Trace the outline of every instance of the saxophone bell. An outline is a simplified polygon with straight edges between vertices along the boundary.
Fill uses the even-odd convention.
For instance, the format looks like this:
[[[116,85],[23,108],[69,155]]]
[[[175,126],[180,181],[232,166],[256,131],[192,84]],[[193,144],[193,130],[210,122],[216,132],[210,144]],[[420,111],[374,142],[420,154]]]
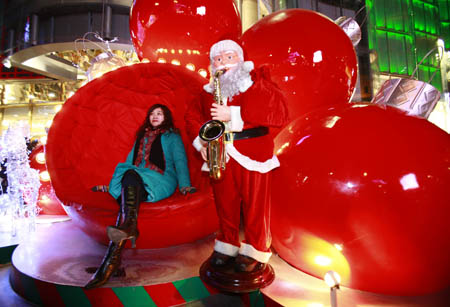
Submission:
[[[225,131],[225,127],[224,123],[218,120],[210,120],[202,125],[201,129],[200,127],[199,137],[203,140],[207,142],[210,142],[218,139],[222,136]]]

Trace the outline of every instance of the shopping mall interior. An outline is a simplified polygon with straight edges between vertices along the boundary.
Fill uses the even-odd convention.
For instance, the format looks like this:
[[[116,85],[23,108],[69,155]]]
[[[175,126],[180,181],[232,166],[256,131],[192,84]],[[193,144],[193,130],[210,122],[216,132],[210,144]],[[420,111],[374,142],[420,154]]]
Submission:
[[[450,183],[450,0],[1,0],[0,5],[0,182],[0,285],[0,306],[236,306],[367,307],[371,306],[424,307],[450,306],[450,227],[450,198],[447,188]],[[221,227],[208,174],[200,171],[203,162],[191,144],[189,111],[204,85],[214,81],[210,60],[210,46],[223,39],[235,40],[242,47],[243,55],[283,93],[290,119],[269,130],[279,165],[271,174],[272,182],[269,194],[272,241],[269,276],[238,277],[226,282],[204,268],[215,245],[215,235]],[[92,192],[92,186],[107,185],[116,165],[125,160],[148,108],[155,103],[166,104],[171,110],[186,151],[194,194],[180,192],[140,208],[137,249],[127,242],[122,253],[122,266],[104,286],[93,289],[84,288],[108,247],[107,225],[114,225],[120,207],[109,193]],[[245,223],[241,221],[241,237],[245,236]],[[262,95],[261,105],[270,99]]]

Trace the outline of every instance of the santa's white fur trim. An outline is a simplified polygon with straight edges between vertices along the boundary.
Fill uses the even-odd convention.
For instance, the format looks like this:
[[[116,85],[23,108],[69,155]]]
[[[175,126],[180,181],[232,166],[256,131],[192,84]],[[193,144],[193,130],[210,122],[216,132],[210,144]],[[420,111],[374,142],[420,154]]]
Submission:
[[[279,167],[280,165],[278,158],[275,155],[271,158],[263,162],[258,162],[260,161],[253,160],[248,157],[243,155],[231,144],[226,144],[227,154],[237,161],[239,164],[248,170],[252,171],[256,171],[262,173],[266,173],[270,171],[275,168]]]
[[[238,255],[239,251],[240,248],[231,244],[220,241],[216,239],[215,242],[214,250],[220,253],[230,256],[235,257]]]
[[[205,141],[204,141],[198,136],[197,136],[192,143],[192,144],[197,151],[199,151],[204,147]]]
[[[251,61],[245,61],[243,64],[243,69],[248,72],[251,72],[254,68],[254,63]]]
[[[230,129],[230,131],[239,132],[243,130],[244,123],[241,116],[240,111],[240,107],[238,106],[230,106],[231,114],[231,120],[229,125]]]
[[[268,263],[270,258],[272,254],[271,252],[262,252],[255,249],[252,245],[244,243],[241,243],[241,246],[239,250],[239,254],[250,257],[262,263]]]
[[[205,91],[212,94],[214,92],[214,88],[212,80],[210,83],[204,85],[203,88]]]

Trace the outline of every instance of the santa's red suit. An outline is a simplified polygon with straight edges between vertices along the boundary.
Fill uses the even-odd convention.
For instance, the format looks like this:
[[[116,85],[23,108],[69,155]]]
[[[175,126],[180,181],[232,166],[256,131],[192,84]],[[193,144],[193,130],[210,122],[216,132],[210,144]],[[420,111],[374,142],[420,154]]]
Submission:
[[[271,242],[270,227],[270,171],[279,166],[279,161],[273,153],[274,144],[270,133],[266,135],[239,140],[235,140],[230,144],[226,144],[226,150],[229,157],[222,179],[218,180],[211,180],[220,224],[220,231],[217,236],[214,249],[218,252],[230,256],[244,255],[266,264],[271,256],[270,247]],[[234,96],[230,99],[224,99],[224,104],[231,107],[231,121],[227,123],[228,130],[238,132],[257,127],[280,127],[287,123],[287,108],[285,99],[278,87],[270,79],[267,68],[261,68],[253,70],[253,62],[244,62],[251,73],[240,82],[239,94]],[[204,91],[189,109],[186,115],[188,134],[194,139],[193,144],[199,151],[203,145],[198,136],[199,129],[206,122],[211,119],[211,106],[214,102],[212,82],[204,86]],[[242,207],[245,240],[241,243],[238,234]]]

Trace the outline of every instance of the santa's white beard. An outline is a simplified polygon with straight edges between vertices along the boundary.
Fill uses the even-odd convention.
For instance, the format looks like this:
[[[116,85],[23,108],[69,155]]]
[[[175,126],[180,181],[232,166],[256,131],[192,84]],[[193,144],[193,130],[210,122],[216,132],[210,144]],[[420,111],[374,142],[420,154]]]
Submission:
[[[244,62],[238,62],[236,66],[227,71],[227,72],[219,77],[221,91],[221,95],[228,98],[231,102],[232,97],[240,93],[240,89],[244,79],[249,77],[249,71],[244,68]],[[213,68],[213,75],[221,68]]]

